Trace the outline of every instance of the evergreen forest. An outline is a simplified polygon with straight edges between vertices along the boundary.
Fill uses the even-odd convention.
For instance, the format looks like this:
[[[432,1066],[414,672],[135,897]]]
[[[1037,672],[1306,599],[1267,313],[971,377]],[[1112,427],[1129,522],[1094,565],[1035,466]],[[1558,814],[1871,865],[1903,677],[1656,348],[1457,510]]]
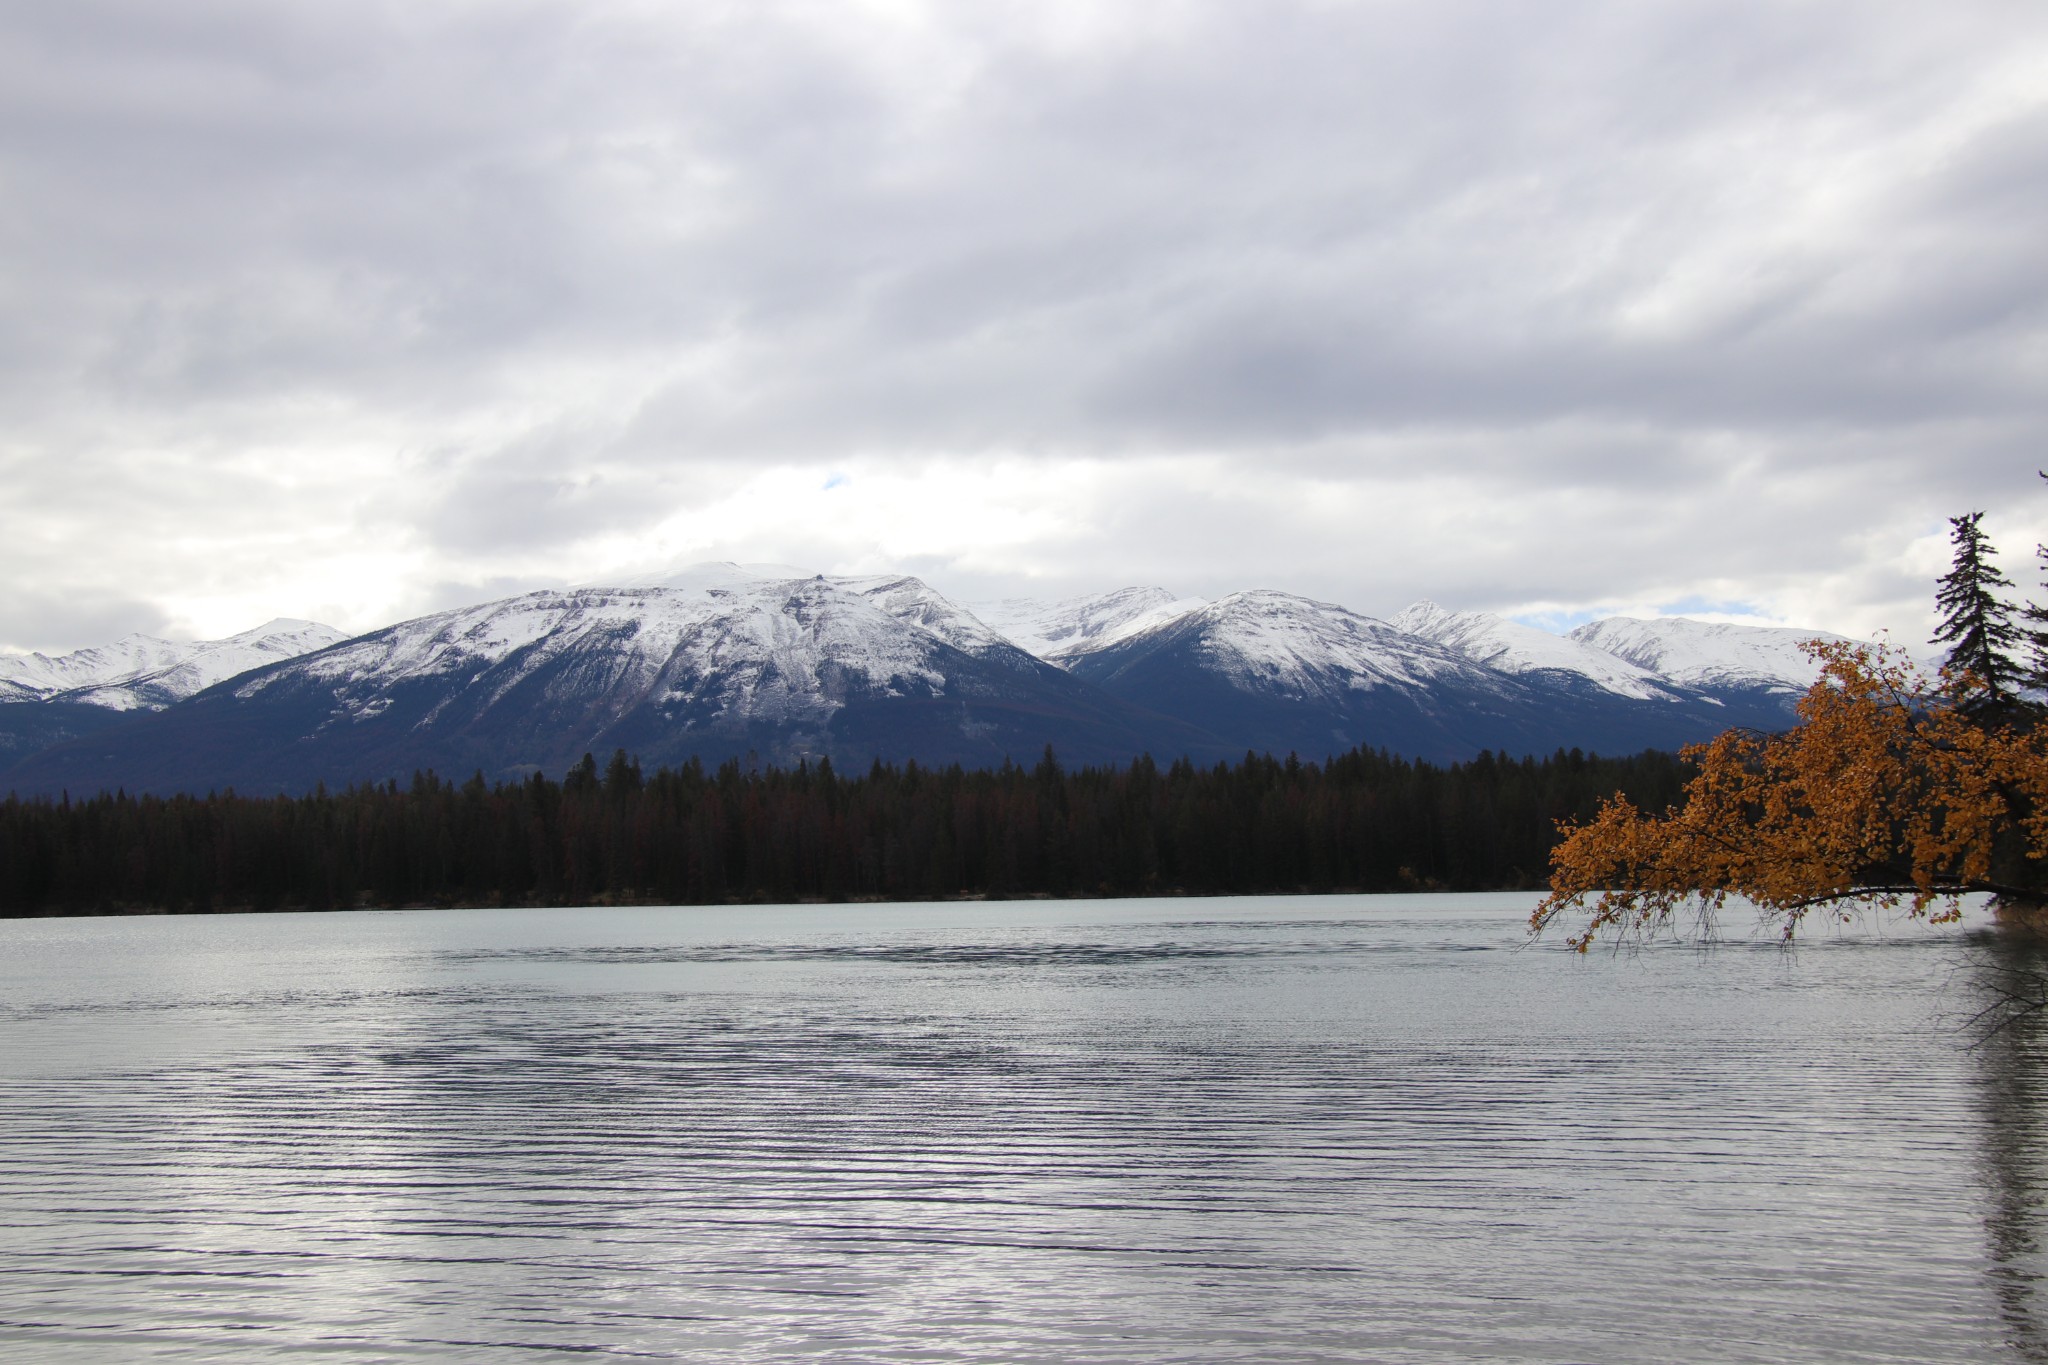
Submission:
[[[1587,821],[1613,794],[1655,811],[1680,801],[1691,768],[1658,751],[1616,759],[1563,750],[1541,760],[1490,753],[1444,766],[1358,749],[1320,764],[1249,754],[1237,764],[1063,768],[1049,749],[1038,764],[981,770],[878,764],[847,776],[824,764],[751,771],[734,761],[708,771],[696,762],[647,774],[622,751],[602,769],[589,755],[558,782],[543,775],[497,784],[417,773],[412,780],[295,797],[103,795],[0,800],[0,916],[391,907],[702,903],[1543,888],[1560,821]]]

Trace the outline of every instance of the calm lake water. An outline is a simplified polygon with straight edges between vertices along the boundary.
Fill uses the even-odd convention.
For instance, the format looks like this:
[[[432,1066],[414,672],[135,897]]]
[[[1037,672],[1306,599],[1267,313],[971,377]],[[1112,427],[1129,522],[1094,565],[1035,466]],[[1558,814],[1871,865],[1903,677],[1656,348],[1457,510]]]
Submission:
[[[1974,1047],[1962,1021],[1988,997],[1983,937],[1897,925],[1862,937],[1573,958],[1553,944],[1522,947],[1529,896],[1424,896],[190,917],[0,922],[0,1357],[35,1361],[204,1360],[1464,1361],[2048,1361],[2048,1291],[2039,1283],[2048,1139],[2048,1026],[2018,1026]]]

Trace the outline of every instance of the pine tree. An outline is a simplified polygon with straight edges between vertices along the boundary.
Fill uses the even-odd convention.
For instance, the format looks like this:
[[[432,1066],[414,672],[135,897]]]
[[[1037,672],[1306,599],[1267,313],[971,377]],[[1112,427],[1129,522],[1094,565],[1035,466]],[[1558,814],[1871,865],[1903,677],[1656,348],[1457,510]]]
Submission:
[[[2024,636],[2011,620],[2012,608],[1996,591],[2013,586],[1991,561],[1995,551],[1980,527],[1982,511],[1951,518],[1954,558],[1951,570],[1940,579],[1936,602],[1943,619],[1931,642],[1950,644],[1947,663],[1956,674],[1972,674],[1983,690],[1966,694],[1961,706],[1976,715],[2008,708],[2022,679],[2011,653]]]

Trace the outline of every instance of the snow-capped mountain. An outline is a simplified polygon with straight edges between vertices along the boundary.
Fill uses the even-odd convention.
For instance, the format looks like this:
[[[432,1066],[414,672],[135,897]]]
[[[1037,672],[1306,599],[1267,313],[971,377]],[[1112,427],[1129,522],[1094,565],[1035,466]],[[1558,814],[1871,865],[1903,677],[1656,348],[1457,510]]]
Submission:
[[[176,665],[188,657],[190,646],[145,635],[132,634],[110,645],[85,649],[53,657],[39,653],[0,655],[0,698],[9,701],[40,701],[74,688],[104,685]]]
[[[488,685],[482,699],[486,707],[539,679],[550,699],[578,704],[619,694],[693,715],[686,725],[739,716],[776,722],[821,720],[842,704],[846,687],[864,685],[895,693],[943,688],[945,681],[922,637],[894,628],[895,618],[821,580],[749,581],[723,587],[547,591],[425,617],[359,638],[294,670],[271,670],[241,684],[234,694],[245,701],[278,686],[314,681],[332,686],[334,721],[368,719],[389,706],[391,689],[429,679]]]
[[[1105,648],[1068,659],[1069,670],[1117,696],[1187,721],[1247,747],[1317,756],[1361,744],[1429,758],[1463,757],[1485,748],[1524,753],[1579,747],[1611,753],[1683,746],[1737,725],[1778,729],[1792,720],[1782,698],[1745,692],[1724,696],[1677,686],[1617,659],[1554,637],[1523,638],[1518,628],[1488,630],[1485,620],[1458,620],[1446,612],[1411,609],[1407,625],[1450,636],[1448,642],[1330,604],[1273,592],[1238,593]]]
[[[1454,677],[1483,685],[1490,682],[1462,655],[1335,604],[1268,590],[1235,593],[1124,640],[1153,648],[1169,639],[1188,642],[1214,668],[1243,689],[1300,699],[1319,697],[1328,700],[1381,687],[1425,688]]]
[[[1237,592],[1212,603],[1142,587],[1049,603],[1014,600],[968,609],[910,575],[823,577],[780,565],[699,565],[636,583],[538,592],[419,618],[347,640],[313,623],[280,621],[226,640],[183,645],[139,638],[61,658],[0,658],[0,765],[14,790],[281,790],[407,776],[417,768],[501,778],[624,749],[651,765],[742,758],[770,765],[828,758],[842,767],[877,759],[971,766],[1032,760],[1050,743],[1066,762],[1122,763],[1140,753],[1211,761],[1256,750],[1316,759],[1360,745],[1436,760],[1576,747],[1608,753],[1679,747],[1737,725],[1779,729],[1816,671],[1797,646],[1817,632],[1614,618],[1559,638],[1495,617],[1418,603],[1388,623],[1333,604],[1273,591]]]
[[[1167,623],[1208,604],[1199,597],[1182,598],[1158,587],[1130,587],[1050,602],[1022,598],[975,604],[972,612],[1018,646],[1043,659],[1063,666],[1073,659]]]
[[[861,767],[876,757],[978,766],[1034,757],[1050,742],[1072,761],[1119,762],[1146,750],[1219,756],[1222,747],[1198,731],[1106,695],[1012,646],[914,580],[762,579],[747,573],[706,572],[691,585],[548,591],[419,618],[239,677],[138,724],[81,738],[29,758],[8,775],[23,791],[122,785],[135,790],[232,785],[244,790],[305,789],[317,781],[379,780],[429,766],[445,773],[559,771],[583,755],[624,748],[652,765],[745,756],[780,765],[824,758]]]
[[[176,642],[135,633],[109,646],[85,649],[61,656],[0,654],[0,701],[66,701],[121,710],[159,710],[219,682],[256,667],[313,652],[346,638],[341,631],[319,623],[280,617],[252,629],[219,640]]]
[[[1579,679],[1603,691],[1640,700],[1679,700],[1669,678],[1579,639],[1559,636],[1483,612],[1451,612],[1430,601],[1414,603],[1391,620],[1396,628],[1443,645],[1484,666],[1512,675],[1551,674],[1561,679]]]
[[[1820,675],[1820,667],[1802,648],[1809,641],[1845,642],[1846,637],[1810,630],[1709,623],[1680,618],[1641,619],[1618,617],[1595,621],[1571,631],[1567,639],[1612,655],[1682,687],[1804,693]]]
[[[980,655],[1023,648],[1017,641],[990,627],[979,615],[943,596],[913,576],[880,576],[832,578],[826,581],[862,597],[891,617],[918,627],[971,654]]]
[[[1361,744],[1429,758],[1464,757],[1482,749],[1541,752],[1577,743],[1596,731],[1622,749],[1646,746],[1627,698],[1596,703],[1486,667],[1451,648],[1332,604],[1266,590],[1231,595],[1102,649],[1071,658],[1070,671],[1116,696],[1164,712],[1233,741],[1235,746],[1319,758]]]
[[[1016,642],[991,627],[974,612],[947,598],[914,576],[893,574],[842,576],[818,575],[789,565],[719,562],[693,565],[686,568],[633,581],[628,587],[694,590],[723,589],[746,592],[761,584],[814,579],[865,598],[882,612],[923,629],[967,652],[981,654],[993,649],[1018,647]],[[590,590],[607,591],[607,585],[591,585]]]

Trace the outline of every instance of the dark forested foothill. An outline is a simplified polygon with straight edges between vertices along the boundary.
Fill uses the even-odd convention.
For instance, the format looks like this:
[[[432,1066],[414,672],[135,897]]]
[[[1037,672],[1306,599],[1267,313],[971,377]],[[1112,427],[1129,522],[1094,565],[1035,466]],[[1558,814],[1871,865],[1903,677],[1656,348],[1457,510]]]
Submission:
[[[588,757],[558,782],[542,776],[496,786],[420,773],[412,781],[279,798],[102,796],[0,801],[0,913],[13,916],[360,907],[529,905],[1525,888],[1544,886],[1559,819],[1584,819],[1617,790],[1641,808],[1660,809],[1680,796],[1688,769],[1666,753],[1607,760],[1573,751],[1538,760],[1490,754],[1446,767],[1358,750],[1321,764],[1249,755],[1236,765],[1160,767],[1147,758],[1122,767],[1063,769],[1049,752],[1036,766],[978,770],[880,765],[850,777],[825,764],[750,772],[734,761],[709,772],[695,762],[646,774],[622,752],[603,770]]]

